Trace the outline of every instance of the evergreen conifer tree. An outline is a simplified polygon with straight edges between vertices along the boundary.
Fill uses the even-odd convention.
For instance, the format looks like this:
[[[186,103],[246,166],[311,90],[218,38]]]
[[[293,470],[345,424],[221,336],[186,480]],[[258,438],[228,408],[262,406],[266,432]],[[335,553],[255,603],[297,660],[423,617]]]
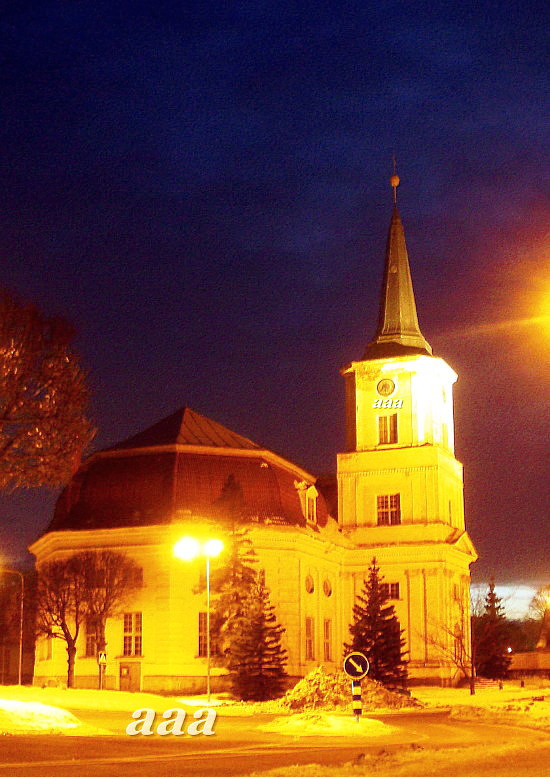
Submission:
[[[511,658],[507,651],[507,646],[509,629],[500,597],[496,595],[494,578],[491,578],[485,600],[484,610],[482,614],[472,619],[473,636],[475,644],[477,674],[491,679],[504,679],[508,674]]]
[[[345,652],[360,651],[366,655],[370,663],[369,678],[377,680],[387,686],[405,685],[407,676],[406,664],[403,654],[404,641],[393,605],[387,604],[387,595],[382,586],[382,578],[374,557],[369,570],[369,576],[364,582],[362,592],[358,595],[353,608],[353,621],[349,628],[351,641],[344,645]]]
[[[221,495],[216,504],[216,509],[220,522],[225,524],[227,548],[221,560],[222,564],[212,573],[212,589],[214,600],[214,610],[212,620],[212,631],[213,641],[218,645],[218,652],[227,658],[230,652],[234,632],[238,630],[248,599],[257,582],[257,573],[256,566],[258,562],[247,528],[242,519],[242,511],[243,499],[241,486],[231,474],[223,486]]]
[[[281,644],[281,637],[286,630],[277,623],[274,607],[270,602],[268,590],[260,577],[250,592],[240,617],[237,629],[233,629],[229,657],[229,668],[232,673],[232,688],[235,695],[241,699],[259,701],[275,698],[283,692],[286,675],[285,667],[288,654]]]

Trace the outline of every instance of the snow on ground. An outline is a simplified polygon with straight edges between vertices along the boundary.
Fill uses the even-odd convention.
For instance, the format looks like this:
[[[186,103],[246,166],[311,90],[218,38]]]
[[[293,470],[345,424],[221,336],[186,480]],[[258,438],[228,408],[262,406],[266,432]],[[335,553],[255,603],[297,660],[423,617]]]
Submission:
[[[0,735],[58,733],[81,736],[95,736],[109,733],[109,732],[84,724],[76,717],[66,710],[34,701],[21,701],[10,699],[0,699]]]
[[[0,699],[38,702],[68,709],[99,709],[126,712],[146,707],[164,711],[172,706],[184,705],[206,707],[206,696],[187,697],[179,696],[166,696],[149,693],[137,693],[112,690],[52,688],[45,688],[30,686],[0,686]],[[217,706],[223,703],[224,695],[216,696],[212,695],[211,706]]]
[[[544,696],[550,700],[550,680],[531,681],[522,688],[518,680],[508,680],[503,682],[503,686],[500,690],[497,682],[487,686],[483,683],[477,687],[474,696],[470,695],[469,688],[446,688],[431,686],[416,686],[411,689],[412,694],[424,704],[428,706],[450,706],[458,704],[463,705],[483,706],[503,704],[519,699],[529,700],[534,696]]]
[[[131,712],[143,708],[151,708],[158,712],[175,707],[189,706],[206,707],[206,697],[167,697],[154,694],[88,689],[43,688],[27,686],[0,686],[0,735],[57,733],[69,735],[88,736],[112,735],[113,732],[82,723],[77,717],[67,710],[100,710],[126,712],[130,720]],[[216,706],[222,703],[220,698],[212,697],[211,703]]]
[[[338,766],[316,764],[287,766],[266,771],[253,773],[248,777],[370,777],[374,774],[378,777],[425,777],[429,775],[436,777],[512,777],[548,777],[548,764],[550,760],[550,743],[541,739],[536,745],[501,745],[489,743],[461,748],[427,749],[406,747],[390,752],[382,749],[376,754],[362,754],[354,762]]]
[[[357,722],[352,715],[338,715],[321,712],[309,712],[307,713],[296,713],[282,717],[278,717],[266,724],[258,726],[259,730],[266,732],[299,736],[320,735],[324,736],[367,737],[375,737],[390,734],[397,730],[392,726],[379,721],[363,717]]]
[[[517,681],[505,681],[501,690],[497,683],[488,687],[477,687],[475,695],[470,695],[468,688],[415,687],[412,694],[427,707],[451,707],[453,716],[462,719],[476,719],[488,722],[499,722],[532,727],[550,731],[550,683],[546,681],[533,681],[522,688]]]
[[[148,693],[135,693],[103,690],[0,686],[0,733],[18,733],[54,731],[83,735],[90,734],[105,734],[110,732],[84,725],[67,710],[102,710],[129,713],[142,708],[153,708],[157,713],[173,707],[207,707],[206,696],[164,696]],[[467,688],[414,687],[413,694],[426,708],[451,707],[453,717],[505,723],[550,731],[550,682],[533,682],[522,689],[518,681],[507,681],[501,691],[497,685],[477,688],[475,695],[471,697]],[[391,727],[374,729],[387,724],[364,717],[358,725],[350,714],[338,715],[332,709],[322,713],[319,709],[293,713],[283,708],[278,701],[259,703],[233,702],[226,694],[212,695],[211,702],[222,716],[252,717],[260,713],[274,714],[278,717],[263,731],[275,731],[296,736],[315,734],[366,736],[382,733],[390,733]]]

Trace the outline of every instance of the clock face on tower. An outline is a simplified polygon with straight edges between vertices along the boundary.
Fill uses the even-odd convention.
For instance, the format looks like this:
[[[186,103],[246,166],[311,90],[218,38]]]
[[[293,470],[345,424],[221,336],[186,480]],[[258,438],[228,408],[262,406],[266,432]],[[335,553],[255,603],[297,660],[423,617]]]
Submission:
[[[385,397],[390,396],[394,392],[395,388],[395,383],[390,379],[382,379],[377,385],[377,391],[380,395]]]

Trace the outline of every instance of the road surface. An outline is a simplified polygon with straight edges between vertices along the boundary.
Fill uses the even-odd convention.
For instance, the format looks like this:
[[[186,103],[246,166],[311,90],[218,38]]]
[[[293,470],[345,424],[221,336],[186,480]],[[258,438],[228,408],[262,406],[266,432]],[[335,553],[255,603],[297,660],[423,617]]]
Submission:
[[[480,744],[491,743],[533,745],[519,766],[496,760],[493,771],[480,771],[472,766],[468,768],[467,777],[524,777],[539,777],[535,767],[541,763],[538,752],[542,742],[541,732],[504,726],[455,721],[443,713],[422,713],[414,712],[389,717],[375,716],[394,727],[391,733],[358,741],[355,737],[285,736],[258,731],[258,726],[274,716],[238,717],[217,717],[215,736],[133,736],[120,735],[97,737],[36,736],[3,737],[0,743],[0,777],[212,777],[245,775],[255,770],[265,770],[278,766],[307,763],[338,764],[383,753],[388,754],[419,748],[472,750],[478,753]],[[88,722],[101,720],[103,727],[118,731],[130,721],[119,713],[81,711],[78,716]],[[465,777],[464,763],[457,772],[448,771],[445,763],[445,770],[438,769],[438,775]]]

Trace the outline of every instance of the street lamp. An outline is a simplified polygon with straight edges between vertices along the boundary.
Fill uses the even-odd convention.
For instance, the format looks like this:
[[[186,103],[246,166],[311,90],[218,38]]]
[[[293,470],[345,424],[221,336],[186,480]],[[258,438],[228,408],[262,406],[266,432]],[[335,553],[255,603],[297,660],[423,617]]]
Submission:
[[[22,668],[23,646],[23,626],[24,604],[24,579],[23,575],[20,571],[3,568],[0,568],[0,572],[4,574],[11,574],[19,576],[20,580],[21,588],[19,615],[19,645],[18,668],[18,685],[22,685]]]
[[[178,558],[185,561],[190,561],[201,555],[205,556],[206,562],[206,586],[207,598],[206,621],[207,663],[207,703],[210,703],[211,693],[211,650],[210,627],[210,559],[219,555],[223,550],[223,541],[214,538],[201,542],[191,537],[183,537],[174,545],[174,555]]]

